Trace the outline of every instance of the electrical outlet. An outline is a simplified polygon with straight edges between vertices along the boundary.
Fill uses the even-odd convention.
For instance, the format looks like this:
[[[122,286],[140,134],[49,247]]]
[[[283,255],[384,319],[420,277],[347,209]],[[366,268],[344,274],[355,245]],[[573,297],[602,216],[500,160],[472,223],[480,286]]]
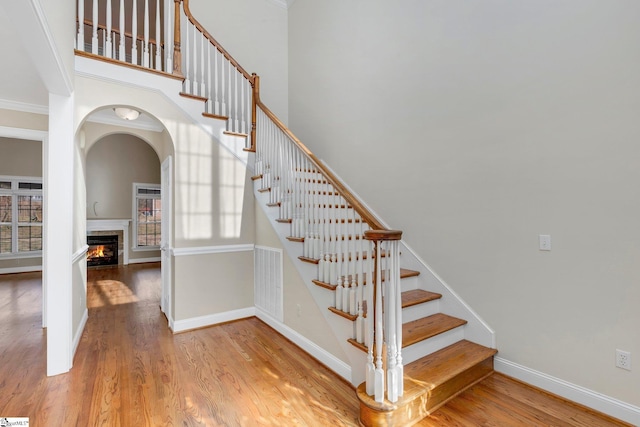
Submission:
[[[616,349],[616,367],[631,371],[631,353],[623,350]]]

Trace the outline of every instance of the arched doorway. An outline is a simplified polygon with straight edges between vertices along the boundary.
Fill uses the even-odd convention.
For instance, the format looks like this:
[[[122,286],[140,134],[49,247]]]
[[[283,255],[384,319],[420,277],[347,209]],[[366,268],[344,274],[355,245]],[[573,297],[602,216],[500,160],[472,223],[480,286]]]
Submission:
[[[118,264],[131,264],[161,261],[162,285],[160,304],[162,310],[170,320],[171,294],[171,265],[170,261],[172,218],[172,163],[173,147],[169,135],[160,122],[147,113],[140,112],[139,117],[132,121],[117,117],[112,107],[97,110],[88,115],[80,130],[78,142],[84,169],[87,235],[103,234],[114,229],[120,240]]]

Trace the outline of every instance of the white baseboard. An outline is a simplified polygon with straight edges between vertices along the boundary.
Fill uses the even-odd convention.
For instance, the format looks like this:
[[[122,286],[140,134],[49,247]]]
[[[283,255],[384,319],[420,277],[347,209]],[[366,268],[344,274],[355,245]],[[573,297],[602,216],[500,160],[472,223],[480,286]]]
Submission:
[[[352,382],[351,366],[331,354],[294,330],[274,318],[258,308],[255,308],[256,316],[295,344],[309,354],[325,365],[330,369],[350,383]]]
[[[129,264],[145,263],[160,262],[161,262],[161,257],[141,258],[131,258],[130,256],[129,260]]]
[[[634,425],[640,425],[640,407],[635,406],[554,377],[507,360],[499,357],[494,357],[494,369],[499,372],[517,379],[569,400],[583,405]]]
[[[171,327],[174,333],[182,332],[190,330],[215,325],[221,323],[232,321],[255,316],[255,307],[249,307],[247,308],[234,310],[226,312],[192,318],[181,320],[176,320],[170,319],[170,327],[172,322],[174,327]]]
[[[73,341],[73,346],[72,355],[76,355],[75,354],[79,345],[80,340],[86,325],[88,318],[88,310],[89,309],[85,308],[80,324],[77,330],[76,331]]]
[[[18,267],[4,268],[0,269],[0,274],[11,274],[20,273],[33,272],[42,271],[42,265],[38,265],[36,266],[26,266]]]

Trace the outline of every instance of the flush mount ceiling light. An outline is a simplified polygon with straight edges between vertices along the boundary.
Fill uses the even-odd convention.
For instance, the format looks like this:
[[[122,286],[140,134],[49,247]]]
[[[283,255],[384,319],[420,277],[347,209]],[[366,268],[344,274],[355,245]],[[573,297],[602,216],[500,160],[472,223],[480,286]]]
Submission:
[[[117,108],[113,108],[114,113],[120,118],[124,120],[134,120],[138,118],[140,114],[140,112],[136,110],[130,108],[122,107],[115,107]]]

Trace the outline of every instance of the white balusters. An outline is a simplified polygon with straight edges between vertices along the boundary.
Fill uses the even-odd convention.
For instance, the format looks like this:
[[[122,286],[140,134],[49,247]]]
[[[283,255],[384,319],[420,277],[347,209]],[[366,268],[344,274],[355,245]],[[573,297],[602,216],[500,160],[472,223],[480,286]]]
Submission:
[[[199,33],[200,47],[200,56],[199,54],[200,62],[200,79],[199,96],[206,97],[205,73],[205,54],[204,56],[205,48],[205,44],[210,44],[204,35],[204,34]]]
[[[111,58],[112,56],[112,48],[113,50],[112,41],[112,7],[111,0],[107,0],[106,7],[106,39],[103,50],[106,57]]]
[[[160,0],[156,0],[156,6],[155,11],[156,17],[155,28],[156,32],[155,37],[155,69],[159,71],[162,70],[161,40],[161,29],[160,10],[161,12],[160,5]]]
[[[164,42],[165,71],[168,73],[172,73],[173,69],[173,52],[174,22],[174,6],[172,1],[168,0],[164,0],[164,28],[165,32],[164,37]]]
[[[133,0],[132,5],[132,40],[131,63],[135,65],[139,64],[138,63],[137,42],[137,26],[138,22],[137,17],[137,0]]]
[[[92,54],[99,54],[98,28],[98,0],[93,0],[92,7]],[[81,21],[85,20],[81,16]],[[78,0],[81,1],[83,0]]]
[[[184,18],[185,24],[180,27],[185,30],[183,30],[185,35],[184,50],[184,54],[183,56],[185,65],[184,69],[185,71],[184,75],[185,79],[183,85],[184,83],[184,91],[187,93],[191,93],[190,65],[190,59],[192,55],[192,50],[189,42],[191,33],[190,29],[191,25],[186,17]]]
[[[375,305],[374,312],[375,342],[374,347],[376,351],[374,382],[374,399],[378,402],[384,401],[384,376],[382,356],[383,348],[383,306],[382,289],[381,260],[380,248],[377,241],[374,243],[375,267],[375,288],[373,302]]]
[[[142,67],[150,67],[149,60],[149,0],[144,0],[144,8],[143,27],[144,25],[143,32],[144,36],[143,47],[143,52]]]
[[[121,61],[125,61],[125,17],[124,0],[120,0],[119,7],[119,36],[118,51],[118,55],[117,59]]]
[[[84,51],[85,50],[84,31],[84,21],[85,17],[84,6],[84,0],[78,0],[77,4],[78,4],[77,8],[78,12],[78,28],[76,44],[76,49]]]

